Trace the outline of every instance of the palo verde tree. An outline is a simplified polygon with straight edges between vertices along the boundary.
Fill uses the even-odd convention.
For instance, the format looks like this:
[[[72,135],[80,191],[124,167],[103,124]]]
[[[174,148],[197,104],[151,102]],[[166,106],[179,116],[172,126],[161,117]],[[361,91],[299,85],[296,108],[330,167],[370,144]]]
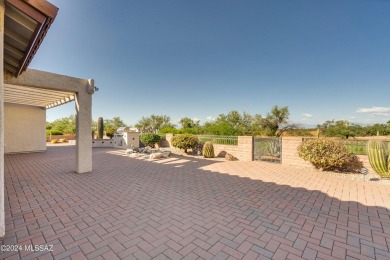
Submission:
[[[280,107],[276,105],[271,110],[264,118],[260,115],[255,115],[255,119],[260,127],[264,132],[267,135],[272,136],[278,135],[280,131],[289,128],[294,128],[290,126],[289,126],[288,122],[289,116],[289,111],[287,106],[281,107]]]
[[[76,130],[76,122],[75,115],[70,115],[70,116],[58,119],[52,122],[47,122],[46,124],[46,128],[47,130],[51,130],[57,132],[59,132],[63,134],[75,134]]]
[[[154,114],[148,117],[142,117],[135,126],[135,127],[139,129],[141,133],[158,133],[160,129],[168,127],[174,127],[174,124],[171,123],[171,120],[169,116],[163,115],[154,115]]]
[[[220,114],[215,120],[206,122],[203,126],[202,132],[206,134],[219,135],[243,135],[252,133],[253,121],[253,117],[249,114],[245,112],[242,114],[235,110],[233,110],[226,114]]]

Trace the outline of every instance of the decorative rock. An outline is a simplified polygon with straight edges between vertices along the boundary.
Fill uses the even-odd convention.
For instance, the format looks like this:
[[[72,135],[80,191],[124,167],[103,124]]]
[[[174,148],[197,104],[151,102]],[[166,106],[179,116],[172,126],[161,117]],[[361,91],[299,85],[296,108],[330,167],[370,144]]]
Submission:
[[[226,153],[225,158],[225,159],[229,161],[234,161],[238,159],[236,158],[232,155],[228,153]]]
[[[220,151],[222,152],[218,152],[220,153],[216,156],[219,157],[226,157],[227,154],[229,154],[225,151]]]
[[[170,157],[168,156],[172,153],[169,151],[162,151],[162,152],[165,157]]]
[[[152,159],[156,159],[165,158],[165,155],[163,153],[157,152],[155,153],[153,153],[149,155],[149,158]]]

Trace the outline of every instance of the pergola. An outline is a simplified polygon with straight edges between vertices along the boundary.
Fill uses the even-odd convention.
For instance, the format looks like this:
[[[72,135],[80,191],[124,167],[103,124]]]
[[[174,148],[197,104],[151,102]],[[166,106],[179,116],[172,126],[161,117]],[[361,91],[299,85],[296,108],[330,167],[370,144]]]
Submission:
[[[53,90],[47,90],[31,87],[15,85],[4,84],[4,102],[8,103],[21,104],[41,107],[47,109],[55,107],[75,100],[75,93],[73,92]]]
[[[0,54],[1,65],[0,74],[0,237],[4,236],[5,229],[4,216],[4,123],[4,103],[8,103],[38,107],[44,109],[49,109],[70,102],[75,101],[76,117],[76,165],[75,170],[78,174],[92,171],[92,144],[91,140],[92,106],[92,95],[95,91],[94,80],[76,78],[27,68],[32,60],[57,14],[58,8],[45,0],[0,0],[0,46],[3,50]]]
[[[92,171],[92,153],[91,130],[92,116],[91,112],[92,106],[92,95],[95,91],[94,80],[82,79],[51,73],[32,69],[28,69],[16,78],[11,74],[7,72],[4,75],[4,102],[41,107],[43,109],[47,109],[73,101],[75,101],[76,115],[76,172],[81,173]]]

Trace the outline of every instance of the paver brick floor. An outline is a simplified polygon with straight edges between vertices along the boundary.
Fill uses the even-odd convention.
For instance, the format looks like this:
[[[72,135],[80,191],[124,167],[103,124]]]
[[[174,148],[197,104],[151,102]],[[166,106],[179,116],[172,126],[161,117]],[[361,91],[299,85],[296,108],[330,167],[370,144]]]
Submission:
[[[390,186],[343,179],[313,171],[260,162],[217,162],[184,158],[173,158],[151,161],[140,158],[130,158],[118,150],[99,148],[93,149],[94,171],[87,174],[74,174],[74,147],[50,147],[46,153],[7,155],[5,161],[6,205],[6,237],[1,241],[2,249],[10,249],[9,245],[18,245],[18,251],[1,251],[0,259],[200,259],[370,259],[390,259]],[[29,245],[53,246],[52,251],[31,251]]]

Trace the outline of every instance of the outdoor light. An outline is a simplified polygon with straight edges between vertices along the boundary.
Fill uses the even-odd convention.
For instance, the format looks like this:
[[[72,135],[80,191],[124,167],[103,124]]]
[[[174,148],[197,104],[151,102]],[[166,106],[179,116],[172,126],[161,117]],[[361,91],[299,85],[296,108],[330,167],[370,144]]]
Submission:
[[[94,89],[95,91],[99,91],[99,88],[95,86]]]
[[[366,181],[366,176],[368,173],[368,169],[366,168],[361,168],[360,172],[362,172],[360,173],[364,175],[364,181]]]

